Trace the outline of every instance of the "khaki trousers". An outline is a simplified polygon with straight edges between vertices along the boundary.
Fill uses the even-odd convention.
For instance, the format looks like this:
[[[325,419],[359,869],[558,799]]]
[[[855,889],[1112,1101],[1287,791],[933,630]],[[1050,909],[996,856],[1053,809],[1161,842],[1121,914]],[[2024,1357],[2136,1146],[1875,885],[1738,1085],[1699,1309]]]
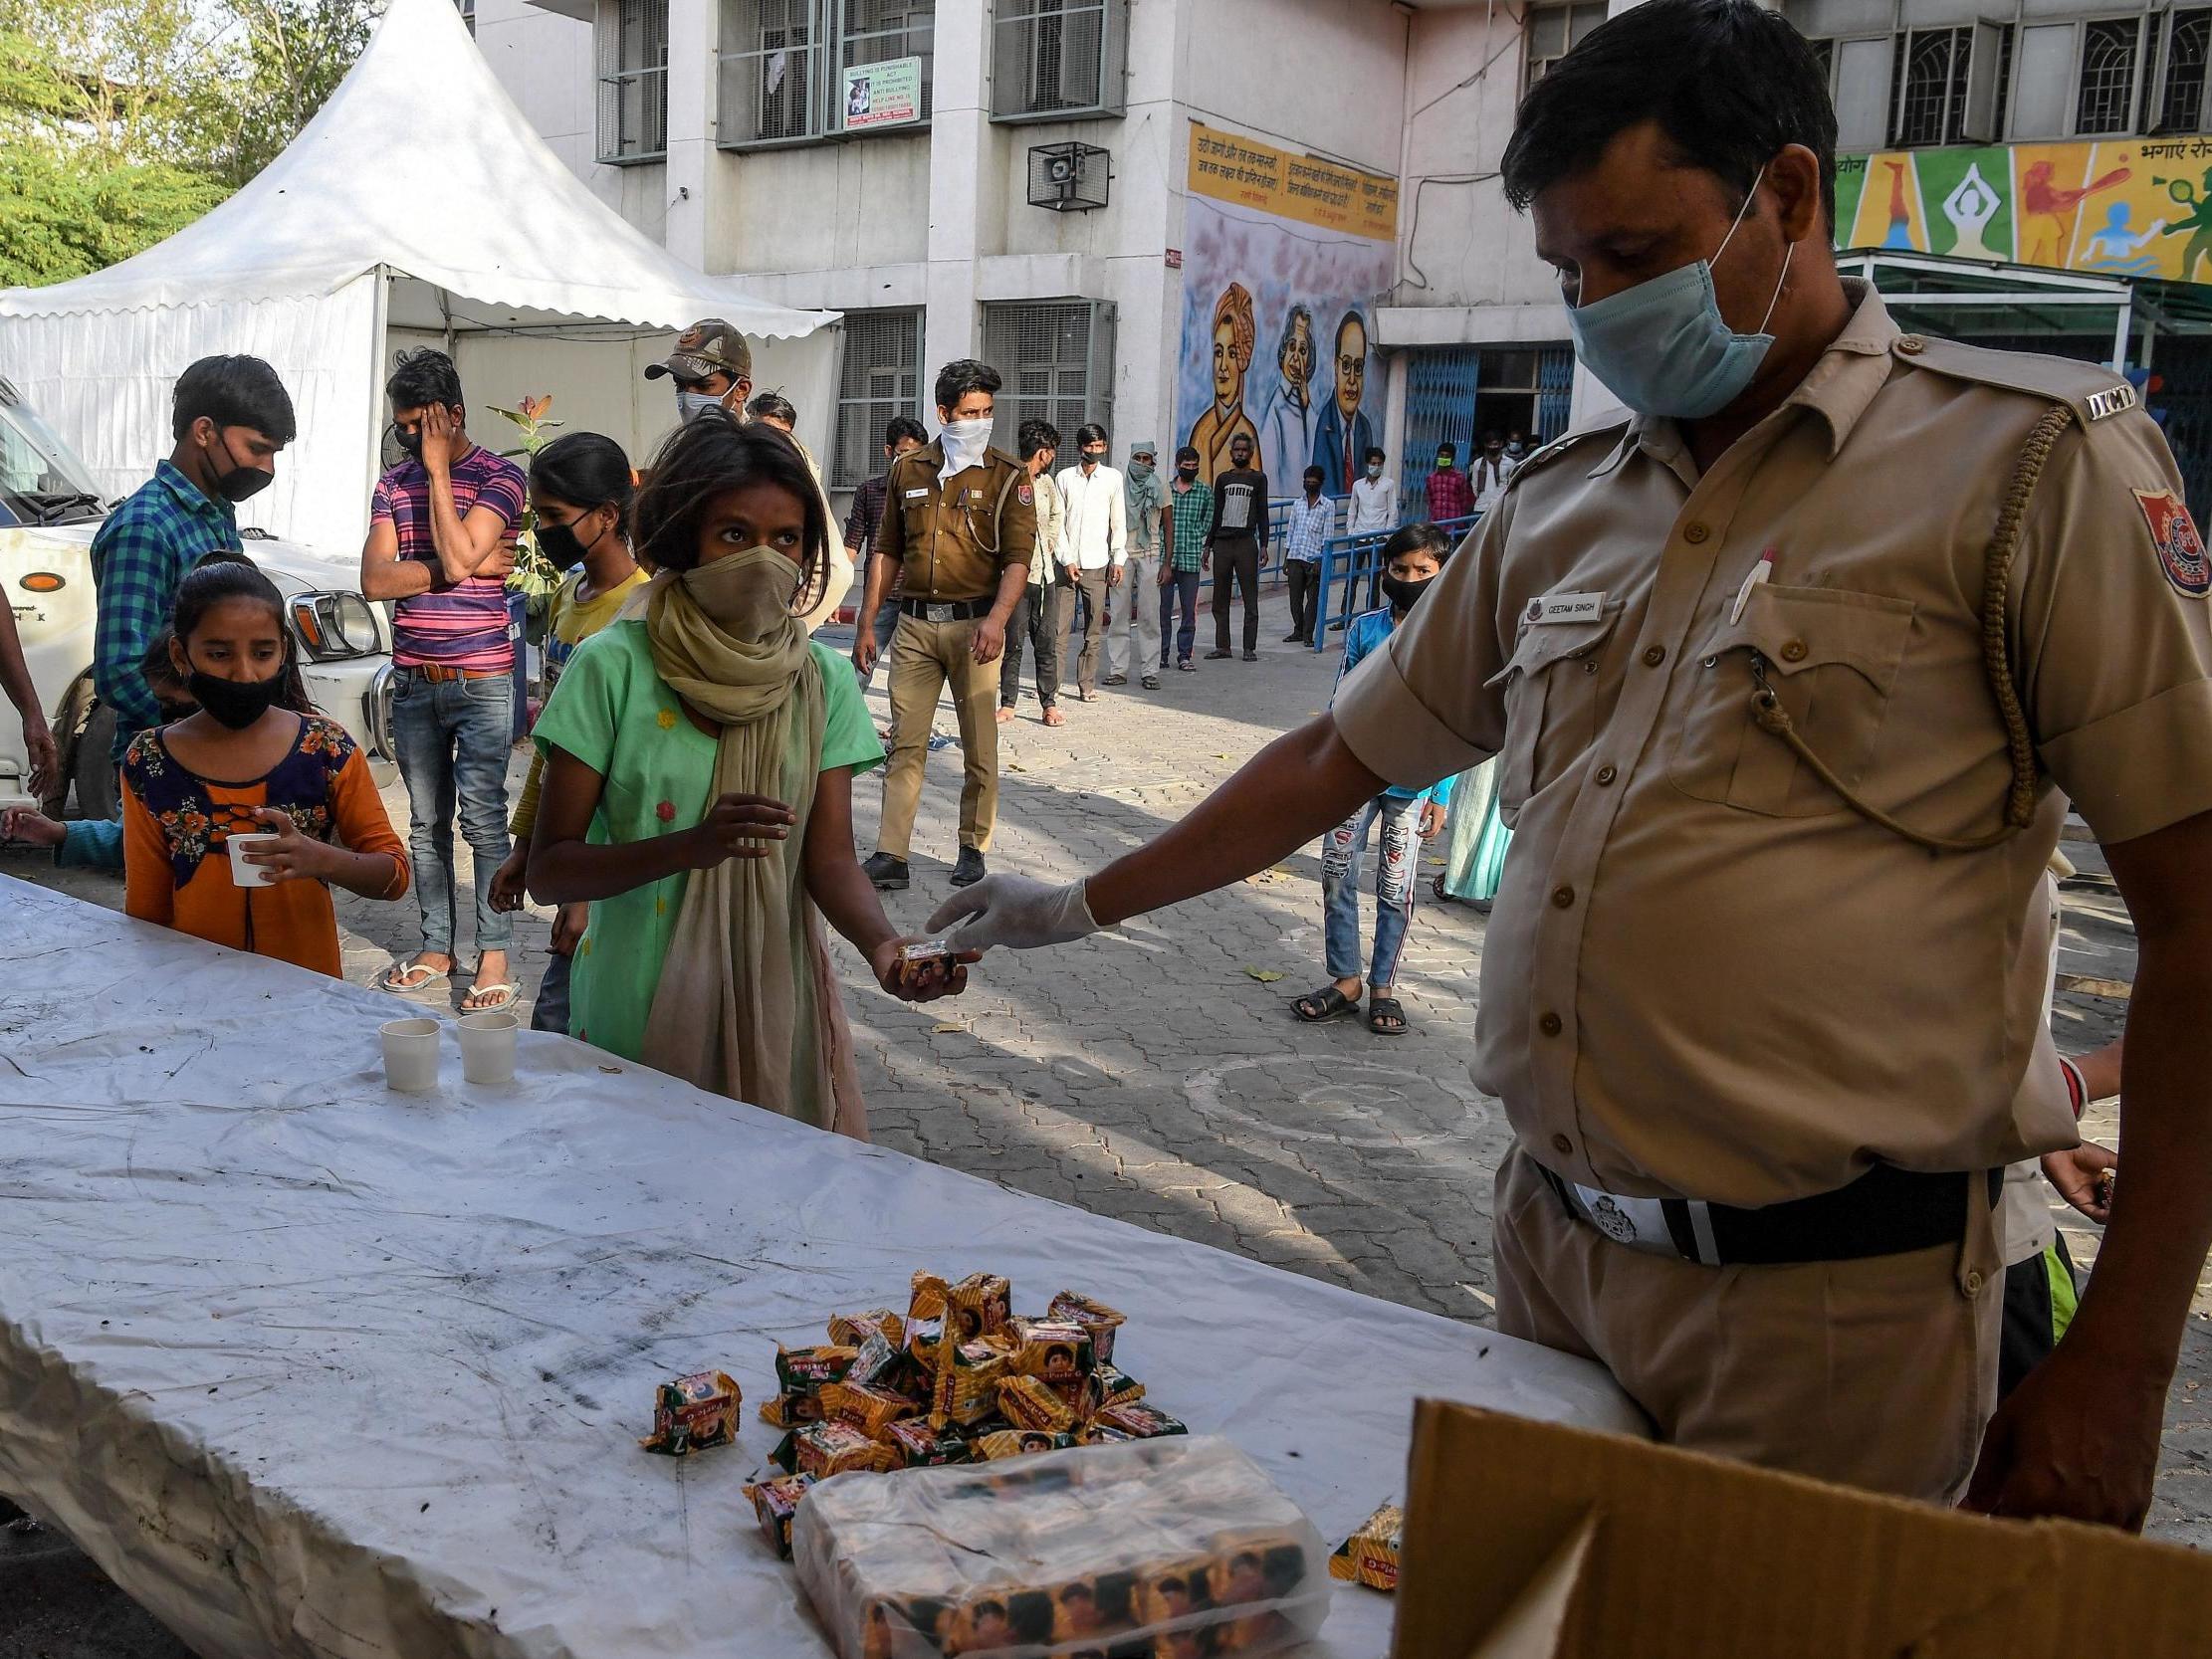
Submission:
[[[977,664],[970,650],[975,621],[932,622],[902,614],[891,642],[888,689],[893,730],[877,844],[878,851],[907,859],[920,796],[933,720],[941,692],[951,684],[964,761],[960,827],[960,845],[988,852],[995,818],[998,789],[995,708],[1000,676],[999,663]]]
[[[1858,1261],[1782,1266],[1709,1267],[1627,1248],[1571,1214],[1527,1154],[1515,1146],[1498,1169],[1494,1220],[1498,1330],[1604,1363],[1669,1443],[1863,1489],[1948,1505],[1963,1493],[1994,1405],[2003,1278],[1989,1225],[1967,1243]]]

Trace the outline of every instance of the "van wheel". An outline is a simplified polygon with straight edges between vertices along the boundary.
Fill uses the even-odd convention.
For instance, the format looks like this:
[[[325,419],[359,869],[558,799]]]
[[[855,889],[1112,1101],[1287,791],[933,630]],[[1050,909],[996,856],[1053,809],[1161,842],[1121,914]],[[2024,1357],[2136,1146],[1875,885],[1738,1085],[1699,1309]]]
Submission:
[[[96,708],[79,734],[73,758],[72,775],[79,817],[87,819],[113,819],[119,812],[116,772],[110,758],[116,720],[113,710],[105,706]]]

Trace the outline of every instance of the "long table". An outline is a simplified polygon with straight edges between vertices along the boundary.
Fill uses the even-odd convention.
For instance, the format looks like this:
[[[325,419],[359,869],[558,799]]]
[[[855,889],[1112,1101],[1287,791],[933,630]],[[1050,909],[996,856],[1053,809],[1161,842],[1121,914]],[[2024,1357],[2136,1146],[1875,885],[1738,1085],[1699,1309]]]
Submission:
[[[1018,1312],[1079,1288],[1128,1313],[1116,1358],[1195,1431],[1223,1433],[1256,1458],[1332,1539],[1402,1492],[1412,1399],[1428,1394],[1634,1433],[1641,1421],[1601,1369],[1534,1347],[806,1129],[565,1040],[526,1034],[515,1086],[465,1086],[450,1035],[440,1094],[404,1097],[382,1087],[375,1026],[405,1009],[393,1000],[0,878],[0,1490],[66,1531],[124,1588],[209,1659],[815,1657],[829,1649],[789,1572],[759,1537],[740,1487],[764,1466],[774,1437],[754,1411],[772,1391],[774,1345],[818,1342],[828,1314],[900,1305],[912,1270],[1008,1273]],[[657,1381],[713,1365],[737,1375],[749,1402],[741,1445],[675,1461],[638,1450]],[[1388,1649],[1389,1600],[1347,1587],[1314,1654],[1373,1657]]]

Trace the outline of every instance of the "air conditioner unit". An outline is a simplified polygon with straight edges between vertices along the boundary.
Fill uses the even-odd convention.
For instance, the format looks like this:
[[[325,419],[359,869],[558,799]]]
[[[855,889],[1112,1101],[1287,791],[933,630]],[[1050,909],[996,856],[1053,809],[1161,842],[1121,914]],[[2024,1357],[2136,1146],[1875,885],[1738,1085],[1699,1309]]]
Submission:
[[[1108,206],[1111,156],[1107,149],[1078,142],[1033,146],[1028,151],[1028,204],[1058,212],[1087,211]]]

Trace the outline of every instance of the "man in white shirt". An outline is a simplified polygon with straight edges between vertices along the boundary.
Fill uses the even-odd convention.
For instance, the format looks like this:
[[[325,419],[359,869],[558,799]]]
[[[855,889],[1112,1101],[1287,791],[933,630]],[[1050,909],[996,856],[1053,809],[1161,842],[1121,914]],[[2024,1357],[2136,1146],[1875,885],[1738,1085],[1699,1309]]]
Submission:
[[[1386,454],[1381,448],[1371,447],[1366,451],[1363,475],[1352,484],[1346,533],[1388,532],[1398,526],[1398,486],[1395,480],[1385,475]]]
[[[1485,513],[1502,498],[1505,486],[1519,466],[1518,460],[1507,455],[1504,437],[1494,430],[1485,435],[1482,449],[1468,472],[1474,493],[1475,512]]]
[[[1126,556],[1125,481],[1121,472],[1105,465],[1109,440],[1102,426],[1086,423],[1076,433],[1080,464],[1062,470],[1055,478],[1063,513],[1058,557],[1066,584],[1058,589],[1057,627],[1064,642],[1078,594],[1086,604],[1083,643],[1077,665],[1077,698],[1085,704],[1095,701],[1098,646],[1104,629],[1108,590],[1121,584]]]

